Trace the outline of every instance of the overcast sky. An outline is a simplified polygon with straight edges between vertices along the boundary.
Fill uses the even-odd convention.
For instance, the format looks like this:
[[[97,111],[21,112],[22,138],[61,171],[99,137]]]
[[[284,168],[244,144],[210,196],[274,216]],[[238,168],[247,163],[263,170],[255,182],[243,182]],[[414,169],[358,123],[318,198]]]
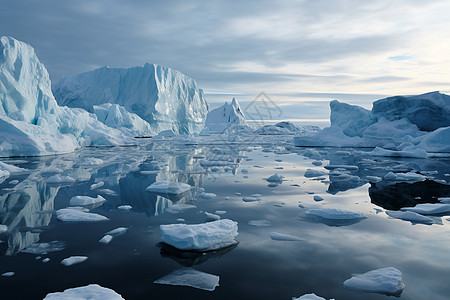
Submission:
[[[207,1],[89,0],[64,1],[60,0],[0,0],[0,35],[8,35],[32,45],[41,61],[45,64],[53,82],[64,76],[87,71],[106,65],[113,67],[131,67],[149,62],[170,66],[194,78],[204,90],[212,108],[235,95],[243,107],[263,90],[281,108],[285,119],[328,119],[328,103],[332,98],[371,108],[372,101],[387,96],[402,94],[416,94],[437,90],[449,92],[450,64],[450,1],[442,0],[380,0],[362,1],[358,0],[252,1]]]

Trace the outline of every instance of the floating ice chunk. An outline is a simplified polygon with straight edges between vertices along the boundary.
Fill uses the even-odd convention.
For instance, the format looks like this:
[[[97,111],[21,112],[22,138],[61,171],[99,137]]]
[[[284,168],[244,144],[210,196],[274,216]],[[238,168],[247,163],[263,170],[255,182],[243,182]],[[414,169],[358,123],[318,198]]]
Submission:
[[[50,241],[52,242],[41,243],[37,243],[33,244],[25,249],[21,250],[21,252],[33,254],[37,255],[38,254],[46,254],[51,252],[55,252],[64,250],[66,248],[66,244],[64,242],[60,241]]]
[[[220,215],[226,214],[228,212],[224,210],[217,210],[216,209],[215,214]]]
[[[54,175],[46,179],[45,182],[49,184],[70,184],[75,182],[75,179],[72,178],[68,176],[64,176],[57,174],[58,175]]]
[[[161,284],[180,286],[186,286],[208,291],[213,291],[219,284],[219,276],[214,275],[198,271],[190,268],[176,270],[165,276],[159,279],[154,281],[154,283]]]
[[[301,241],[304,239],[299,238],[299,237],[286,234],[284,234],[276,232],[272,232],[270,233],[270,237],[272,240],[281,241]]]
[[[159,182],[155,182],[146,188],[146,191],[155,192],[155,193],[174,194],[180,194],[189,191],[191,188],[191,186],[187,184],[178,182],[162,181],[157,181]]]
[[[415,212],[421,214],[427,215],[440,214],[450,212],[450,204],[440,203],[424,203],[422,204],[418,204],[414,207],[405,207],[401,208],[401,210],[406,211],[410,211]]]
[[[6,232],[8,229],[7,225],[0,225],[0,234]]]
[[[426,176],[416,173],[412,172],[404,173],[398,173],[388,172],[384,177],[385,180],[389,180],[401,182],[419,182],[424,181],[426,180]]]
[[[45,258],[41,261],[44,263],[48,263],[50,260],[50,258]]]
[[[87,260],[89,258],[86,256],[71,256],[69,257],[64,259],[60,262],[65,266],[70,266],[72,265],[81,263]]]
[[[10,277],[16,274],[14,273],[16,272],[4,272],[6,273],[2,273],[1,276],[6,277]]]
[[[177,214],[182,212],[188,209],[192,209],[197,207],[195,205],[185,204],[176,204],[169,206],[166,210],[166,212],[173,214]]]
[[[217,195],[213,193],[209,193],[203,192],[199,195],[200,198],[207,199],[212,199],[216,197]]]
[[[90,190],[94,190],[95,189],[103,186],[104,184],[104,182],[97,182],[99,183],[95,183],[90,186]]]
[[[209,212],[205,212],[205,214],[208,220],[219,220],[222,218],[219,215],[210,213]]]
[[[306,211],[306,213],[327,219],[334,220],[343,220],[362,219],[367,217],[363,214],[363,213],[350,211],[348,210],[332,208],[324,208],[320,209],[311,209]]]
[[[313,197],[314,201],[318,202],[324,200],[324,198],[318,195],[316,195]]]
[[[63,173],[63,170],[59,168],[55,167],[47,167],[43,169],[40,172],[40,174],[44,175],[57,174]]]
[[[112,196],[116,196],[117,194],[116,192],[110,189],[99,189],[98,192],[104,194]]]
[[[99,242],[104,244],[108,244],[112,241],[113,237],[114,236],[110,235],[106,234],[106,235],[102,237],[99,241]]]
[[[261,201],[261,197],[251,196],[247,197],[243,197],[242,200],[245,202],[252,202]]]
[[[75,196],[70,199],[70,205],[73,206],[80,206],[97,205],[102,203],[106,201],[106,199],[99,195],[95,198],[87,196]]]
[[[124,211],[128,211],[132,209],[132,206],[128,205],[121,205],[117,207],[119,210]]]
[[[117,228],[112,230],[106,233],[106,235],[117,236],[119,236],[125,234],[128,230],[128,228],[126,227],[119,227]]]
[[[310,178],[323,176],[328,174],[328,172],[320,170],[311,169],[307,169],[307,170],[304,175],[305,177]]]
[[[422,215],[412,211],[386,211],[386,214],[391,217],[394,218],[412,222],[413,223],[433,224],[433,219]]]
[[[112,290],[107,288],[102,287],[96,284],[91,284],[86,286],[68,289],[62,292],[56,292],[47,294],[43,300],[101,300],[99,299],[108,300],[125,300],[119,294]]]
[[[268,220],[262,219],[258,219],[260,220],[252,220],[248,221],[248,224],[253,226],[260,227],[267,227],[272,225],[270,221]]]
[[[161,239],[163,242],[181,250],[213,250],[229,246],[237,243],[235,238],[238,234],[238,227],[237,222],[227,219],[192,225],[180,224],[160,225]]]
[[[266,179],[266,181],[271,182],[279,182],[283,181],[284,176],[277,174],[273,174],[273,175]]]
[[[13,180],[8,183],[11,185],[17,185],[19,182],[19,180]]]
[[[292,300],[325,300],[327,299],[318,296],[313,293],[311,294],[306,294],[298,298],[293,297]],[[331,300],[333,300],[332,298]]]
[[[57,210],[56,213],[58,219],[64,222],[94,222],[105,221],[110,220],[106,217],[95,213],[91,213],[80,210],[75,207],[73,208],[66,208]]]
[[[344,286],[352,289],[361,291],[385,294],[390,295],[400,295],[403,290],[405,286],[402,280],[402,273],[397,269],[393,267],[389,267],[380,269],[373,270],[363,274],[358,274],[349,279],[344,282]]]

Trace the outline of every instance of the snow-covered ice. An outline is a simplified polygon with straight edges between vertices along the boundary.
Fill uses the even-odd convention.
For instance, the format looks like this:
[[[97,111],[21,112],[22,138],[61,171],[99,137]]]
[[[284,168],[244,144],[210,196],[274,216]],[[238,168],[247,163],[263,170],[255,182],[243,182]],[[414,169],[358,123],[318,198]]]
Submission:
[[[103,287],[99,285],[95,284],[89,284],[89,285],[81,287],[72,288],[65,290],[62,292],[56,292],[47,294],[43,300],[101,300],[99,299],[108,300],[124,300],[121,295],[120,295],[111,289]]]
[[[106,235],[117,236],[119,236],[125,234],[128,230],[128,228],[126,227],[119,227],[117,228],[112,230],[106,233]]]
[[[184,224],[180,224],[160,225],[161,241],[174,247],[181,250],[213,250],[226,247],[237,243],[235,238],[238,234],[238,226],[237,222],[227,219],[223,219],[215,221],[199,224],[190,225]]]
[[[158,181],[151,184],[151,185],[146,188],[146,191],[165,194],[180,194],[189,191],[191,188],[191,186],[185,183],[178,182],[164,181]]]
[[[97,222],[110,220],[108,218],[102,215],[94,213],[87,212],[82,210],[77,207],[73,207],[69,208],[66,208],[60,209],[56,211],[56,215],[58,219],[64,222]]]
[[[154,281],[154,283],[161,284],[180,286],[186,286],[208,291],[214,291],[217,286],[219,286],[219,276],[214,275],[207,273],[198,271],[189,267],[184,269],[176,270],[165,276],[161,278]]]
[[[87,196],[75,196],[71,198],[69,204],[72,206],[86,206],[93,205],[97,206],[102,203],[106,201],[106,199],[99,195],[95,198]]]
[[[89,258],[86,256],[71,256],[69,257],[64,259],[60,262],[65,266],[70,266],[72,265],[81,263],[87,260]]]
[[[208,220],[219,220],[221,219],[220,215],[215,214],[207,212],[205,212],[205,216],[206,216]]]
[[[117,207],[119,210],[124,211],[130,211],[132,208],[132,206],[128,205],[121,205]]]
[[[393,267],[380,268],[382,269],[373,270],[363,274],[358,274],[349,279],[344,282],[344,286],[352,289],[361,291],[385,294],[390,295],[400,295],[403,290],[405,286],[402,280],[402,273],[397,269]]]

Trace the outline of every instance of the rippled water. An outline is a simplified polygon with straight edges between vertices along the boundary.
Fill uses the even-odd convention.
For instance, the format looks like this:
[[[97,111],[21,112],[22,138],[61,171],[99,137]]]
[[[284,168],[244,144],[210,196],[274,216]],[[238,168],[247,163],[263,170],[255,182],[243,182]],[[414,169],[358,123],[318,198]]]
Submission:
[[[449,216],[434,216],[432,225],[417,224],[388,217],[385,211],[424,202],[436,202],[438,197],[449,196],[450,160],[446,158],[422,159],[401,159],[370,157],[361,149],[292,148],[288,137],[268,137],[246,143],[241,141],[230,143],[206,137],[197,144],[178,139],[169,141],[142,141],[138,148],[89,148],[67,155],[37,158],[3,159],[3,162],[26,168],[28,172],[11,176],[0,184],[0,223],[8,226],[8,231],[0,236],[0,273],[15,272],[12,277],[0,277],[2,299],[43,299],[47,293],[94,283],[113,289],[127,299],[284,299],[314,293],[328,299],[386,299],[385,295],[356,292],[343,288],[343,282],[354,274],[390,266],[402,270],[405,287],[400,299],[449,299],[450,265],[446,262],[450,259]],[[221,216],[239,222],[238,245],[212,252],[203,253],[181,252],[160,244],[159,224],[177,223],[180,217],[190,224],[206,222],[205,212],[213,213],[219,209],[227,212]],[[90,211],[109,217],[110,221],[95,223],[63,223],[56,218],[55,211],[68,206],[71,197],[79,195],[96,196],[100,194],[108,201]],[[171,272],[187,266],[220,277],[220,285],[212,292],[186,287],[158,285],[154,281]],[[314,208],[340,208],[364,213],[368,218],[355,222],[331,224],[307,215],[306,210]],[[388,171],[405,172],[412,169],[429,177],[421,183],[388,184],[384,181],[371,185],[365,176],[383,177]],[[194,187],[191,193],[173,197],[146,192],[146,187],[159,180],[184,182]],[[49,166],[60,168],[77,182],[67,185],[48,185],[44,180],[52,175],[39,172]],[[66,245],[64,250],[40,255],[20,252],[33,244],[62,240]],[[105,233],[117,227],[129,227],[124,235],[116,237],[107,245],[98,242]],[[60,264],[60,260],[73,255],[89,256],[86,262],[67,267]],[[326,165],[357,165],[357,170],[329,174]],[[300,237],[302,241],[277,241],[270,238],[271,231]],[[175,214],[167,212],[167,208],[176,203],[192,204],[197,207]],[[276,173],[285,177],[283,182],[272,188],[265,179]],[[326,172],[323,176],[307,178],[303,175],[309,168]],[[245,202],[241,198],[261,193],[261,201]],[[211,199],[200,198],[201,190],[218,195]],[[265,226],[251,226],[250,220],[264,220]],[[122,211],[116,208],[125,204],[133,206],[131,211]],[[200,163],[205,160],[226,162],[219,165]],[[91,184],[104,182],[104,186],[91,190]],[[322,196],[322,201],[314,201],[313,195]],[[14,180],[20,181],[17,185],[9,183]]]

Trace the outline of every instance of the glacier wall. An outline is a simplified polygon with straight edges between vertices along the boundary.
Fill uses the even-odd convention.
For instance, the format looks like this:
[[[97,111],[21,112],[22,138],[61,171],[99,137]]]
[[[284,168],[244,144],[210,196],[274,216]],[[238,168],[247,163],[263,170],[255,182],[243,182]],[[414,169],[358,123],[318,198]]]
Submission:
[[[107,103],[117,104],[124,107],[128,111],[136,114],[149,123],[153,131],[158,132],[169,129],[178,133],[191,133],[198,132],[203,129],[208,110],[208,106],[202,91],[194,80],[180,72],[164,66],[146,63],[145,65],[131,68],[113,68],[105,67],[73,76],[63,78],[53,86],[53,94],[60,105],[83,108],[90,112],[94,112],[94,107]]]

